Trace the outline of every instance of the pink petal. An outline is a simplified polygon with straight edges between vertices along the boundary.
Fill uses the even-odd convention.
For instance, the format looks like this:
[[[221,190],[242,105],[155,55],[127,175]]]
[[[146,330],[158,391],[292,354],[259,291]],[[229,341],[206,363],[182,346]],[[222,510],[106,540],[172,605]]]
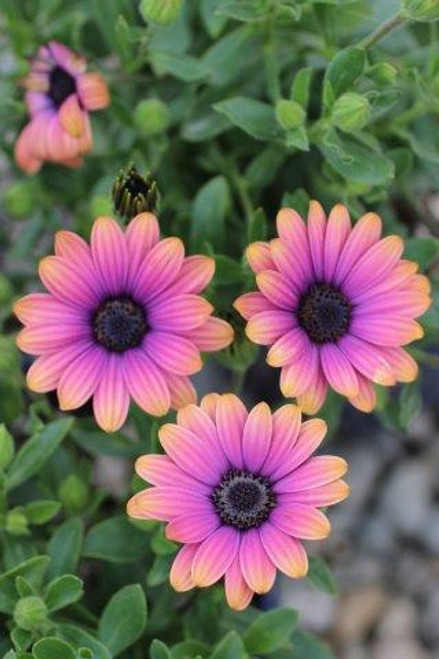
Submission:
[[[351,224],[349,214],[346,208],[341,204],[337,204],[331,211],[328,220],[326,230],[324,252],[324,278],[326,282],[332,281],[337,265],[341,253],[351,230]]]
[[[59,379],[70,364],[82,353],[90,347],[89,341],[78,341],[54,353],[42,356],[33,362],[26,375],[26,382],[29,389],[39,393],[45,393],[54,389],[58,386]]]
[[[321,486],[336,480],[344,476],[348,468],[346,461],[340,457],[326,456],[318,456],[309,458],[308,460],[275,484],[275,491],[279,493],[291,493],[310,489]]]
[[[130,399],[128,389],[125,383],[124,372],[124,356],[113,353],[108,356],[104,372],[95,392],[93,398],[93,406],[95,418],[99,426],[107,432],[116,432],[125,422],[128,414]]]
[[[381,349],[384,358],[390,365],[397,381],[402,382],[413,382],[416,378],[418,374],[418,366],[415,360],[403,348],[397,347],[393,348],[391,347],[387,347]]]
[[[73,51],[63,44],[56,41],[50,41],[46,48],[48,49],[51,58],[53,57],[57,63],[74,77],[85,72],[87,62],[85,58]]]
[[[154,360],[158,365],[167,371],[180,375],[191,375],[201,370],[203,365],[199,351],[193,342],[183,337],[176,334],[167,333],[160,331],[152,331],[146,335],[143,344],[143,348],[150,358]]]
[[[307,389],[297,397],[297,403],[301,410],[306,414],[311,415],[315,414],[320,410],[324,403],[327,395],[328,385],[325,377],[323,374],[321,367],[319,368]]]
[[[251,317],[246,327],[246,333],[250,340],[257,344],[268,345],[274,342],[282,335],[295,327],[296,322],[291,312],[277,310],[275,311],[265,311],[258,313]]]
[[[112,218],[101,216],[94,223],[91,235],[91,250],[93,259],[107,293],[113,295],[117,295],[125,292],[128,270],[128,252],[125,237],[121,228]]]
[[[292,578],[301,578],[305,577],[308,571],[308,562],[307,555],[301,543],[297,540],[289,536],[272,524],[266,523],[260,528],[260,533],[262,544],[270,559],[276,567],[288,576]]]
[[[198,549],[199,544],[194,544],[190,545],[186,545],[182,547],[174,560],[170,573],[170,582],[172,587],[178,592],[186,592],[194,587],[191,574],[193,559]]]
[[[124,356],[125,360],[124,365],[125,380],[130,394],[138,405],[146,412],[155,416],[163,416],[168,412],[171,404],[171,398],[169,388],[163,372],[147,354],[141,348],[127,351]]]
[[[371,344],[364,341],[352,335],[345,335],[338,344],[340,349],[346,356],[354,368],[367,378],[381,385],[395,385],[395,378],[391,366],[384,358],[380,350]]]
[[[312,275],[312,264],[308,238],[307,228],[301,216],[292,209],[285,208],[280,210],[277,216],[276,221],[279,237],[288,246],[291,256],[299,261],[302,270],[303,276],[307,279]]]
[[[177,487],[209,496],[211,492],[211,487],[193,477],[178,467],[167,455],[145,455],[140,457],[136,460],[135,467],[136,473],[143,479],[152,485],[161,486]]]
[[[286,310],[291,310],[297,306],[299,299],[298,294],[294,292],[286,277],[276,270],[265,270],[260,272],[256,276],[256,282],[261,292],[278,308]]]
[[[14,305],[13,310],[15,314],[22,323],[28,325],[38,325],[43,326],[62,323],[80,326],[89,326],[88,319],[88,315],[86,311],[72,306],[61,301],[50,294],[40,293],[31,293],[19,299]]]
[[[326,217],[323,209],[319,202],[315,201],[310,201],[307,223],[308,229],[308,237],[311,255],[315,276],[317,280],[323,281],[324,271],[324,248],[326,228]]]
[[[84,323],[77,322],[75,323],[64,322],[57,325],[33,325],[26,327],[19,332],[16,338],[16,342],[19,348],[24,352],[35,355],[51,353],[67,347],[73,343],[78,341],[82,343],[86,340],[91,341],[91,335],[90,328]]]
[[[348,485],[345,481],[339,479],[335,481],[319,487],[315,487],[311,489],[301,491],[288,495],[289,502],[305,504],[314,507],[324,507],[333,505],[343,500],[349,495],[350,489]]]
[[[177,416],[177,421],[178,425],[188,430],[192,433],[205,441],[206,447],[212,448],[213,451],[217,450],[220,445],[217,430],[214,423],[207,413],[197,406],[192,404],[193,405],[188,405],[178,411]]]
[[[214,276],[215,268],[215,262],[213,258],[202,255],[195,255],[184,258],[177,280],[172,283],[170,287],[163,291],[157,298],[161,300],[176,295],[193,293],[198,294],[206,288]]]
[[[369,314],[376,315],[380,314],[386,316],[406,316],[410,318],[415,318],[424,314],[431,305],[432,301],[431,297],[410,288],[409,283],[407,286],[396,290],[377,295],[363,301],[356,309],[356,315],[360,318],[366,318]]]
[[[259,594],[267,593],[273,586],[276,574],[276,568],[268,556],[262,544],[258,529],[251,529],[243,534],[242,534],[239,552],[240,564],[243,576],[249,588],[253,591]]]
[[[276,309],[276,306],[269,301],[263,294],[258,291],[244,294],[236,299],[233,305],[238,312],[247,320],[248,320],[254,315],[262,311],[272,311]]]
[[[216,405],[216,422],[219,438],[223,449],[233,467],[238,469],[242,469],[244,465],[242,446],[242,439],[246,422],[248,415],[246,408],[239,398],[233,394],[225,394],[218,399]]]
[[[374,409],[376,404],[376,396],[373,383],[358,373],[357,375],[359,384],[359,389],[358,394],[354,397],[349,397],[349,402],[360,411],[368,413]]]
[[[160,237],[160,231],[158,222],[155,216],[150,213],[145,212],[139,214],[130,221],[126,230],[125,235],[128,253],[129,271],[129,282],[134,283],[140,267],[151,250],[159,241]]]
[[[256,473],[259,471],[269,451],[272,435],[273,422],[270,409],[266,402],[261,402],[252,409],[248,415],[243,432],[242,447],[245,467],[251,472]]]
[[[78,93],[82,104],[88,111],[93,111],[106,108],[110,102],[110,97],[107,85],[103,77],[98,72],[88,72],[77,77],[77,85]]]
[[[398,236],[388,236],[373,245],[361,256],[347,276],[343,284],[343,291],[351,300],[355,300],[358,295],[370,289],[390,273],[400,258],[404,248],[403,240]]]
[[[33,120],[23,128],[15,143],[14,150],[14,158],[17,166],[25,172],[25,173],[32,174],[36,173],[42,167],[42,159],[35,154],[33,146],[33,141],[34,127],[33,122],[36,120]]]
[[[39,275],[45,287],[58,299],[62,302],[67,302],[79,307],[84,307],[88,309],[94,308],[99,302],[99,298],[100,286],[93,280],[91,281],[86,278],[86,274],[73,265],[71,267],[63,257],[53,256],[47,256],[40,261],[39,268]]]
[[[327,432],[327,423],[321,419],[312,419],[303,423],[298,436],[288,455],[285,456],[281,464],[275,469],[271,475],[272,480],[279,481],[276,485],[276,491],[283,491],[283,481],[279,480],[296,469],[310,457],[322,442]]]
[[[253,595],[253,591],[249,589],[242,573],[239,560],[239,554],[237,554],[234,560],[226,572],[225,577],[225,592],[228,605],[233,609],[239,611],[244,610],[249,605]]]
[[[236,557],[239,546],[239,534],[233,529],[229,527],[220,527],[206,539],[202,543],[195,555],[192,566],[192,578],[195,585],[202,587],[207,587],[218,581],[226,572]]]
[[[234,336],[234,331],[231,325],[225,321],[221,319],[213,317],[209,317],[202,325],[194,329],[188,331],[184,331],[184,336],[196,345],[199,350],[203,352],[213,352],[224,349],[232,343]]]
[[[297,251],[299,247],[294,248],[284,240],[278,238],[270,241],[270,247],[275,266],[278,270],[286,276],[292,288],[299,294],[303,292],[308,286],[313,277],[311,257],[309,251]]]
[[[132,293],[135,298],[145,300],[151,301],[171,285],[179,276],[184,258],[184,246],[182,242],[179,238],[167,238],[158,242],[151,250],[139,268],[137,276],[135,280],[132,284]]]
[[[313,540],[323,539],[329,536],[330,530],[330,525],[326,516],[320,511],[308,505],[295,503],[284,503],[273,511],[270,518],[270,522],[286,534],[300,539]]]
[[[308,349],[303,352],[292,362],[281,369],[280,386],[282,392],[285,397],[293,397],[298,396],[304,392],[315,378],[319,367],[319,350],[314,344],[310,343]]]
[[[150,305],[148,309],[148,322],[152,328],[164,331],[173,332],[184,332],[201,326],[208,318],[213,311],[212,305],[206,300],[194,294],[185,294],[166,299],[159,303],[155,302]]]
[[[205,513],[201,514],[198,512],[184,514],[174,518],[166,527],[166,536],[169,540],[184,543],[197,543],[202,541],[214,532],[220,525],[220,521],[213,510],[209,513]]]
[[[246,256],[250,266],[254,273],[257,273],[263,270],[270,269],[274,269],[274,264],[268,243],[262,242],[256,242],[249,245],[246,249]]]
[[[266,360],[269,365],[275,367],[280,367],[288,365],[299,358],[306,350],[310,349],[310,342],[305,332],[300,327],[296,327],[280,337],[272,346],[268,352]]]
[[[278,409],[273,415],[272,422],[273,422],[272,439],[266,459],[261,469],[261,473],[267,476],[271,476],[275,470],[281,466],[291,453],[297,439],[301,425],[301,413],[299,408],[295,405],[287,404]]]
[[[144,490],[134,495],[127,503],[127,511],[128,515],[136,519],[147,519],[167,522],[182,514],[187,514],[198,511],[200,515],[210,511],[211,504],[207,497],[197,491],[190,491],[186,489],[181,489],[177,487],[152,487]]]
[[[74,409],[84,404],[95,392],[104,372],[108,357],[106,351],[99,347],[93,345],[85,351],[80,354],[75,360],[71,362],[62,375],[58,383],[57,392],[60,409],[65,410]]]
[[[218,403],[221,397],[218,393],[211,393],[206,395],[201,399],[200,406],[202,410],[207,413],[214,423],[216,423],[216,412]]]
[[[394,347],[404,345],[423,337],[424,333],[420,324],[412,319],[404,317],[391,317],[387,318],[380,315],[375,316],[369,315],[365,323],[365,320],[354,316],[350,328],[350,332],[354,335],[367,341],[378,345]]]
[[[358,220],[347,239],[340,255],[333,280],[335,284],[340,285],[351,271],[363,254],[380,239],[382,225],[379,216],[374,213],[367,213]]]
[[[174,409],[178,409],[186,405],[197,402],[197,392],[189,377],[178,375],[168,372],[166,374],[166,383],[169,390],[171,401],[171,407]]]
[[[322,345],[320,351],[322,368],[330,386],[339,393],[348,397],[357,395],[359,386],[357,376],[355,371],[349,360],[335,343],[329,343]]]
[[[166,452],[178,466],[192,476],[210,485],[217,485],[221,479],[222,475],[228,471],[229,464],[219,444],[209,441],[209,437],[199,437],[188,430],[177,425],[168,423],[162,426],[159,431],[159,439]]]
[[[85,129],[84,113],[79,103],[78,95],[72,93],[62,104],[58,111],[58,115],[61,126],[73,137],[77,138],[81,136]]]

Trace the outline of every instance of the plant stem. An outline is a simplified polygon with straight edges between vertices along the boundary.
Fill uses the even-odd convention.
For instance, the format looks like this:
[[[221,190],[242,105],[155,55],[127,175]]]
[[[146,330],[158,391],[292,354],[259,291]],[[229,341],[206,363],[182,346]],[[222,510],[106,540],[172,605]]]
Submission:
[[[231,389],[235,394],[239,396],[243,388],[244,383],[246,374],[246,371],[233,371],[231,379]]]
[[[379,41],[384,38],[390,33],[404,24],[406,20],[406,17],[402,11],[400,11],[381,25],[358,43],[358,47],[366,49],[374,45]]]
[[[427,111],[423,102],[419,101],[410,108],[403,112],[398,116],[394,118],[394,124],[398,126],[410,123],[414,119],[426,113]]]

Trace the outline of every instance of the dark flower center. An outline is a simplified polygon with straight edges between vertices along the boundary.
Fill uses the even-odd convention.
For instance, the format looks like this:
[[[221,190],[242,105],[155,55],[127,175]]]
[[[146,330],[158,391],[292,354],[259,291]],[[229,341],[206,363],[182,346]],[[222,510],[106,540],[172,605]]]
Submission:
[[[95,312],[93,318],[93,332],[96,340],[111,352],[123,352],[140,344],[144,336],[148,330],[148,325],[146,315],[144,308],[136,303],[129,297],[109,298],[101,304]]]
[[[349,329],[351,318],[351,304],[345,296],[336,288],[330,285],[317,283],[311,286],[301,299],[298,310],[298,319],[300,324],[314,343],[319,344],[338,341]]]
[[[267,520],[276,502],[276,498],[268,479],[260,475],[256,475],[240,470],[230,470],[221,480],[212,492],[212,501],[221,520],[224,524],[243,531],[259,526]]]
[[[55,66],[50,73],[49,78],[49,89],[47,94],[57,108],[59,108],[68,97],[76,92],[76,83],[75,78],[66,71],[66,70],[59,66]]]

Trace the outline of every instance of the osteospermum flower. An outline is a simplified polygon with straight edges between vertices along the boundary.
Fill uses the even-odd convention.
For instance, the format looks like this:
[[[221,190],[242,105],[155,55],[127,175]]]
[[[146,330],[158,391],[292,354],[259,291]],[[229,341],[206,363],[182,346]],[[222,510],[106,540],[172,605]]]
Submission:
[[[214,273],[214,261],[206,256],[196,255],[185,258],[183,242],[177,238],[160,239],[158,222],[152,214],[142,213],[133,219],[124,233],[111,217],[99,217],[93,225],[90,247],[80,236],[68,231],[57,232],[55,240],[55,256],[49,256],[40,261],[39,274],[49,293],[33,293],[22,298],[14,305],[14,312],[26,327],[17,335],[17,344],[25,352],[39,356],[27,373],[27,383],[30,389],[41,393],[56,389],[61,410],[72,410],[82,405],[92,396],[96,421],[106,431],[114,431],[121,427],[127,416],[131,396],[144,411],[157,416],[165,415],[171,406],[176,408],[196,400],[196,393],[188,376],[202,369],[201,351],[217,351],[232,342],[233,331],[229,324],[212,316],[213,306],[197,294],[208,285]]]
[[[307,225],[293,209],[282,209],[277,216],[278,237],[268,243],[256,242],[247,247],[247,258],[255,274],[259,292],[246,293],[236,300],[235,306],[247,321],[246,334],[255,343],[271,346],[266,359],[270,365],[281,368],[280,387],[285,397],[295,397],[303,411],[312,414],[318,411],[324,402],[329,386],[344,396],[358,409],[369,412],[375,407],[374,383],[387,386],[415,380],[418,371],[416,361],[401,347],[423,336],[422,327],[414,319],[424,313],[430,305],[430,286],[427,278],[417,273],[417,264],[401,259],[404,247],[402,239],[395,235],[381,239],[381,220],[375,213],[367,213],[352,227],[347,209],[341,204],[334,206],[327,220],[320,204],[314,201],[310,205]]]
[[[53,41],[40,48],[37,55],[31,62],[31,70],[23,83],[26,90],[25,98],[31,119],[22,131],[15,144],[15,158],[18,165],[27,173],[36,173],[45,161],[55,162],[66,166],[75,167],[82,163],[81,155],[90,151],[92,147],[92,136],[88,112],[108,107],[110,98],[106,83],[100,74],[95,72],[86,72],[86,60],[62,44]]]
[[[248,412],[239,398],[232,394],[210,394],[202,399],[200,407],[189,405],[179,410],[176,424],[165,424],[159,431],[160,441],[167,455],[147,455],[136,460],[136,473],[154,486],[134,495],[128,503],[128,514],[135,518],[167,521],[166,537],[184,544],[174,561],[170,575],[171,584],[178,591],[187,591],[195,586],[207,587],[224,577],[226,597],[232,609],[245,609],[254,593],[266,593],[271,589],[278,569],[293,578],[305,577],[308,567],[307,555],[300,540],[324,539],[330,532],[329,520],[319,509],[343,500],[348,494],[348,486],[341,478],[347,470],[347,463],[341,458],[329,456],[311,457],[326,434],[326,423],[318,418],[302,423],[298,406],[287,404],[272,414],[266,403],[261,403]]]

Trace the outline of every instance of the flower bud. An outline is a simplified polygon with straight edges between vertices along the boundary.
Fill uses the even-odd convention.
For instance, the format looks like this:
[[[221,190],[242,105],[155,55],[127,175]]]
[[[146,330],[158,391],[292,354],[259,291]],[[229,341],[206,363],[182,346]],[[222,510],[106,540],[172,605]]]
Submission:
[[[4,424],[0,424],[0,469],[4,470],[8,467],[14,456],[15,451],[13,438],[9,432]]]
[[[158,203],[159,194],[156,182],[148,172],[144,178],[139,174],[134,164],[130,164],[125,170],[122,170],[114,183],[112,193],[115,210],[129,221],[138,214],[142,212],[154,212]]]
[[[167,26],[173,23],[179,16],[182,6],[182,0],[141,0],[139,10],[142,16],[147,23],[151,22],[163,26]]]
[[[402,7],[406,17],[412,20],[426,22],[439,20],[439,0],[403,0]]]
[[[292,100],[280,99],[276,105],[276,117],[278,122],[284,129],[288,130],[296,128],[300,126],[304,123],[306,116],[304,108],[298,103]]]
[[[64,479],[59,488],[58,495],[60,501],[68,513],[76,513],[82,510],[87,503],[89,495],[89,489],[87,484],[77,476],[73,474],[71,474]]]
[[[15,622],[18,627],[26,631],[38,631],[45,626],[47,620],[48,610],[43,599],[37,596],[28,596],[18,600],[14,610],[13,617]]]
[[[16,508],[9,511],[6,516],[6,522],[5,527],[7,532],[15,536],[21,536],[29,534],[28,521],[26,516],[21,508]]]
[[[15,219],[25,219],[33,210],[35,203],[35,194],[36,188],[34,180],[24,180],[22,181],[18,181],[9,186],[4,195],[4,204],[7,212]]]
[[[366,124],[370,117],[370,106],[367,98],[358,94],[351,92],[347,92],[338,98],[334,104],[332,111],[332,123],[345,132],[350,133],[361,130]]]
[[[368,69],[367,74],[377,85],[382,86],[389,86],[394,84],[396,80],[397,73],[397,69],[391,64],[387,62],[379,62]]]
[[[169,114],[167,106],[159,99],[155,98],[141,100],[137,105],[134,112],[134,122],[143,137],[148,137],[159,134],[164,132],[168,126],[169,120]]]

